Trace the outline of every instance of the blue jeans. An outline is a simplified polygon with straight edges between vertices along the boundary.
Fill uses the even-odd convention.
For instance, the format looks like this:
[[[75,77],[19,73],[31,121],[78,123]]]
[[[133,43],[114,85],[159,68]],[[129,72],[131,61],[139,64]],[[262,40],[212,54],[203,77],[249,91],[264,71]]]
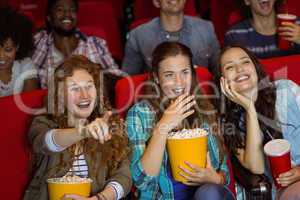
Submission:
[[[194,200],[234,200],[235,198],[231,191],[223,186],[224,185],[212,184],[204,184],[197,189],[194,195]]]

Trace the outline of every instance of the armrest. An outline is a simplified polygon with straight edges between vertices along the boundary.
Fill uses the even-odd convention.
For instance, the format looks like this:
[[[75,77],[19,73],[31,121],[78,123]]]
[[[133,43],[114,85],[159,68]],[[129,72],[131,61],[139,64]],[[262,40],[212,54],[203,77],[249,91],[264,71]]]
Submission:
[[[272,199],[272,185],[268,177],[262,174],[261,175],[255,174],[254,174],[244,167],[241,164],[235,155],[231,155],[231,161],[235,180],[246,190],[247,199],[251,199],[258,196],[266,200]]]

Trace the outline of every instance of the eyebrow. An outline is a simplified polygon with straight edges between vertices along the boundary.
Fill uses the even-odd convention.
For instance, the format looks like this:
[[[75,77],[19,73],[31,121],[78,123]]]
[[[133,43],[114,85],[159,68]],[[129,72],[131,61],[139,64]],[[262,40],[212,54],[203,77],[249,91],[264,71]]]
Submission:
[[[244,56],[240,58],[239,59],[239,60],[250,59],[248,56]],[[229,64],[234,63],[233,61],[230,61],[226,63],[222,66],[225,66]]]
[[[67,85],[70,86],[79,85],[75,82],[73,81],[72,80],[70,84]],[[90,83],[94,83],[94,81],[92,80],[87,81],[88,85]]]

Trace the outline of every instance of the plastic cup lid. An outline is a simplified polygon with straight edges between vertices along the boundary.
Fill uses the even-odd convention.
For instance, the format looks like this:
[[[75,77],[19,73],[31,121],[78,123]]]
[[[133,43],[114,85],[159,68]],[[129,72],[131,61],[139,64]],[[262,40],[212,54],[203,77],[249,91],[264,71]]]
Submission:
[[[269,141],[264,147],[264,151],[267,155],[272,156],[279,156],[283,155],[288,152],[290,151],[290,145],[288,141],[284,139],[276,139]]]

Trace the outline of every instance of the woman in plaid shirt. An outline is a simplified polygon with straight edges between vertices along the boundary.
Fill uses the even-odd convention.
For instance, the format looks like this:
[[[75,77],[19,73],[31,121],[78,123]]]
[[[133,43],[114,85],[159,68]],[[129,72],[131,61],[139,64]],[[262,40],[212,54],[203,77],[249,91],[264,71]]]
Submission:
[[[212,104],[206,99],[195,98],[200,92],[196,79],[195,72],[192,62],[192,55],[188,47],[176,42],[164,42],[157,46],[153,54],[151,78],[150,84],[147,84],[146,93],[148,97],[153,97],[143,100],[136,104],[129,110],[127,118],[128,134],[132,150],[131,167],[131,171],[134,183],[138,189],[140,199],[162,199],[166,200],[173,199],[235,199],[227,186],[230,182],[228,169],[226,163],[226,156],[222,147],[221,139],[218,134],[218,127],[214,126],[217,120]],[[192,170],[181,167],[181,175],[187,179],[187,183],[176,182],[171,175],[166,148],[166,141],[168,133],[175,129],[190,128],[204,128],[209,132],[208,139],[208,162],[206,168],[200,168],[192,163],[186,163]]]

